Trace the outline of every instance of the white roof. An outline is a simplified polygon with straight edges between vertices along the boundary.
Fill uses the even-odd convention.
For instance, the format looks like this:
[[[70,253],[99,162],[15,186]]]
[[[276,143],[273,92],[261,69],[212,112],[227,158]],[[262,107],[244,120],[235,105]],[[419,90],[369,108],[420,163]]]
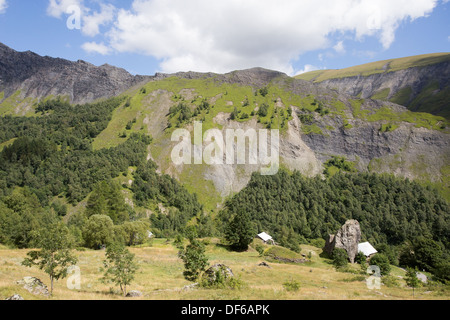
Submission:
[[[267,241],[272,240],[272,237],[266,233],[264,232],[261,233],[257,235],[257,236],[262,239],[262,240],[266,242]]]
[[[378,252],[369,242],[366,242],[358,244],[358,252],[362,252],[365,256],[369,256]]]

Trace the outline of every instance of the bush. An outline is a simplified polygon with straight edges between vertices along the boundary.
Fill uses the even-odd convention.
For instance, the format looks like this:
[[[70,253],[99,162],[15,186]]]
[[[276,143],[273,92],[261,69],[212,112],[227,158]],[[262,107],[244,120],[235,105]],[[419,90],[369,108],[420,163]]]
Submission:
[[[92,215],[88,220],[86,224],[83,229],[83,236],[85,243],[88,248],[95,249],[100,249],[101,246],[110,244],[113,240],[114,235],[113,233],[114,225],[112,220],[109,216],[103,215]]]
[[[345,267],[348,265],[349,259],[348,255],[346,251],[346,250],[339,248],[335,248],[332,253],[333,265],[337,268],[335,269],[340,269]]]
[[[283,283],[283,288],[284,286],[285,290],[292,292],[298,291],[300,288],[300,283],[298,281],[291,279],[290,280]]]
[[[389,259],[383,254],[377,253],[379,254],[374,255],[370,260],[370,265],[375,265],[379,267],[381,272],[381,275],[385,276],[390,274],[391,269],[391,265],[390,267]]]
[[[205,254],[205,246],[199,241],[193,238],[190,243],[186,248],[186,249],[179,252],[179,257],[184,261],[185,270],[183,274],[187,280],[192,281],[196,281],[199,277],[201,273],[205,270],[208,264],[208,260]]]
[[[229,276],[225,269],[225,266],[221,266],[215,273],[214,277],[207,277],[204,273],[199,285],[204,288],[213,289],[227,289],[227,288],[231,289],[238,290],[245,286],[245,283],[238,277]]]
[[[259,254],[259,256],[263,256],[264,254],[264,250],[265,252],[264,246],[260,244],[257,244],[255,248],[255,249]]]

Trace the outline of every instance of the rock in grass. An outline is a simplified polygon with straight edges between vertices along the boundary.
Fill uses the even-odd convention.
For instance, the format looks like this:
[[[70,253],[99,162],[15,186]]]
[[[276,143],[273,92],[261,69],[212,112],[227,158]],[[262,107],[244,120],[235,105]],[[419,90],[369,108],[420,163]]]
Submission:
[[[142,292],[135,290],[128,292],[126,296],[127,297],[141,297],[143,296]]]
[[[14,295],[10,297],[5,299],[6,300],[16,301],[20,300],[24,300],[25,299],[21,296],[17,294]]]
[[[23,279],[16,282],[17,284],[21,285],[32,294],[39,295],[49,296],[50,294],[48,290],[48,288],[40,279],[33,277],[24,277]]]

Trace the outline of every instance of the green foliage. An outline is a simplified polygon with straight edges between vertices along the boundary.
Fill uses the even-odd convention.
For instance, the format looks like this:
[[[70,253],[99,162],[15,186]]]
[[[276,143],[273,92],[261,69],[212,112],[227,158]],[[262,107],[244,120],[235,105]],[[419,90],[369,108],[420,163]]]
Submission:
[[[221,265],[215,272],[214,277],[209,277],[211,276],[205,277],[205,274],[201,277],[200,286],[204,288],[213,289],[226,289],[239,290],[245,286],[245,283],[238,277],[231,276],[227,273],[226,266]]]
[[[131,134],[128,140],[114,148],[92,151],[92,140],[101,133],[107,126],[111,118],[113,110],[123,103],[124,98],[114,98],[100,103],[74,106],[60,100],[48,100],[38,105],[36,117],[0,117],[0,143],[14,139],[13,143],[1,151],[0,156],[0,195],[9,194],[15,186],[26,186],[37,195],[42,205],[46,206],[53,196],[65,196],[71,204],[76,204],[87,196],[98,182],[114,178],[132,166],[136,166],[145,161],[147,153],[147,147],[151,140],[147,135]]]
[[[417,267],[421,270],[425,270],[433,273],[437,279],[443,281],[450,280],[449,272],[447,272],[450,268],[450,264],[448,258],[448,248],[443,248],[439,242],[429,238],[421,236],[418,236],[411,241],[404,244],[400,251],[399,259],[400,265],[404,266]]]
[[[264,254],[265,249],[263,245],[259,244],[258,243],[255,247],[255,249],[259,254],[259,255],[261,258]]]
[[[153,214],[150,218],[153,228],[160,231],[165,231],[165,236],[173,236],[179,232],[183,232],[188,221],[199,213],[203,209],[202,205],[198,202],[196,194],[192,195],[181,185],[174,179],[168,175],[159,175],[156,171],[156,164],[151,160],[139,166],[133,174],[134,178],[134,182],[131,188],[134,194],[135,203],[140,206],[146,207],[153,201],[163,202],[166,207],[171,207],[167,214],[161,213]]]
[[[103,181],[98,183],[89,197],[87,202],[86,209],[87,218],[93,215],[106,215],[110,217],[115,224],[119,224],[129,220],[129,215],[127,206],[125,203],[125,198],[118,183],[111,181]]]
[[[287,229],[289,228],[283,226],[279,235],[277,239],[278,243],[282,246],[287,248],[295,252],[300,253],[301,249],[299,245],[300,240],[298,235],[296,234],[292,228]]]
[[[335,156],[334,156],[326,162],[324,164],[325,168],[324,173],[327,177],[329,177],[337,173],[338,172],[356,172],[356,170],[354,167],[354,163],[349,161],[347,161],[345,157]]]
[[[269,109],[269,105],[267,103],[263,103],[259,108],[258,111],[258,115],[262,118],[267,116],[268,114]]]
[[[108,246],[106,252],[104,263],[105,272],[102,280],[105,282],[112,281],[114,284],[119,285],[122,292],[125,297],[127,293],[127,286],[129,286],[134,279],[136,273],[139,267],[135,261],[135,255],[130,252],[126,247],[120,244],[115,243]]]
[[[382,124],[380,130],[380,132],[389,132],[393,131],[398,128],[398,125],[395,125],[391,123],[387,124]]]
[[[92,215],[87,221],[83,229],[83,237],[85,241],[85,245],[89,248],[95,249],[99,249],[103,246],[106,246],[113,242],[114,236],[114,232],[113,230],[114,224],[112,220],[109,216],[103,215]]]
[[[9,245],[20,248],[26,248],[30,246],[33,240],[32,235],[33,231],[39,230],[44,225],[45,221],[46,213],[40,204],[36,195],[31,192],[29,188],[16,188],[11,195],[7,196],[0,200],[0,242]]]
[[[192,281],[198,280],[201,274],[205,270],[208,265],[208,260],[205,254],[205,248],[204,244],[196,239],[192,239],[187,247],[183,250],[179,252],[179,257],[183,260],[185,268],[183,274],[187,280]]]
[[[413,288],[413,297],[414,295],[414,289],[419,287],[421,285],[421,281],[418,279],[417,274],[417,268],[407,268],[407,270],[404,280],[405,278],[406,283],[409,287]]]
[[[134,246],[144,244],[148,239],[148,232],[150,229],[150,225],[149,221],[143,220],[137,221],[127,221],[120,225],[114,226],[114,236],[117,241],[124,244],[128,246]]]
[[[377,252],[370,260],[370,265],[375,265],[379,267],[381,272],[381,275],[386,276],[384,275],[389,275],[391,268],[389,260],[384,254],[378,253]]]
[[[236,120],[238,117],[239,112],[238,111],[237,107],[234,107],[234,109],[232,113],[231,114],[230,119],[232,120]]]
[[[270,233],[277,242],[282,236],[282,227],[292,228],[294,233],[307,239],[325,238],[336,231],[349,219],[359,220],[364,237],[375,246],[379,244],[398,245],[424,234],[430,235],[434,241],[440,241],[447,251],[450,247],[450,207],[437,191],[429,187],[424,187],[418,183],[388,175],[382,175],[362,173],[356,174],[345,174],[339,173],[328,179],[303,177],[299,172],[289,173],[281,170],[275,175],[267,177],[254,172],[248,186],[226,201],[224,209],[219,213],[219,218],[225,226],[236,212],[245,212],[256,226],[257,230]]]
[[[284,287],[286,291],[293,292],[295,292],[299,290],[300,288],[300,283],[297,281],[293,279],[291,279],[283,283],[283,287]]]
[[[267,87],[263,87],[265,88],[261,88],[259,91],[259,94],[264,97],[265,97],[267,96],[269,92]]]
[[[29,267],[37,266],[42,270],[49,275],[51,283],[51,295],[53,292],[53,284],[54,280],[58,280],[67,276],[68,270],[69,267],[77,263],[77,259],[70,250],[72,245],[71,239],[68,228],[61,222],[56,222],[32,233],[38,247],[42,249],[39,251],[31,251],[27,253],[28,257],[23,260],[22,265]]]
[[[392,265],[398,266],[399,264],[399,258],[398,260],[399,253],[396,247],[394,246],[390,246],[384,243],[383,243],[376,245],[376,250],[384,255],[389,259],[389,263]]]
[[[311,114],[299,114],[298,116],[300,121],[303,123],[301,124],[310,125],[312,124],[314,120],[314,116]]]
[[[348,265],[349,259],[348,255],[346,251],[346,250],[339,248],[335,248],[332,253],[333,265],[337,268],[335,269],[340,269],[345,267]]]
[[[366,265],[367,258],[366,257],[362,252],[358,252],[358,253],[355,258],[355,262],[361,265]]]
[[[193,114],[190,108],[186,103],[182,102],[179,103],[179,104],[170,108],[169,113],[169,119],[175,118],[177,126],[179,127],[183,124],[190,121],[189,120],[193,117]]]
[[[256,234],[248,215],[245,211],[238,211],[234,216],[228,223],[225,228],[225,238],[232,248],[236,250],[243,251],[247,250],[249,245],[254,238]]]

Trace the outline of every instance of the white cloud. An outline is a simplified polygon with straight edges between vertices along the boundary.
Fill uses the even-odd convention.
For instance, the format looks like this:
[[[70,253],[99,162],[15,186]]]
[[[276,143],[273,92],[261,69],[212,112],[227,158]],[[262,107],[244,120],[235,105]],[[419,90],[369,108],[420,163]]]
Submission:
[[[65,14],[66,14],[68,9],[72,6],[77,6],[81,9],[85,8],[84,7],[83,4],[83,0],[49,0],[49,3],[47,9],[47,14],[51,16],[56,18],[60,18]]]
[[[305,65],[303,70],[298,71],[295,75],[299,75],[305,73],[318,70],[320,70],[322,69],[315,66],[308,64],[306,65]]]
[[[200,0],[133,0],[131,8],[114,11],[112,6],[102,7],[101,13],[92,13],[88,10],[84,11],[82,32],[86,35],[93,36],[99,33],[99,26],[105,26],[110,23],[109,31],[104,34],[104,43],[99,51],[106,52],[104,47],[109,46],[109,51],[139,53],[155,57],[160,60],[160,69],[165,72],[188,71],[207,71],[222,72],[258,66],[279,70],[291,74],[295,73],[292,64],[303,53],[316,50],[333,48],[333,35],[345,33],[346,39],[361,41],[366,37],[376,37],[385,48],[389,48],[395,39],[395,31],[403,21],[413,20],[428,15],[440,0],[285,0],[281,1],[267,0],[232,0],[222,1]],[[54,16],[61,16],[61,6],[76,3],[83,4],[83,0],[50,0],[49,13]],[[334,46],[336,52],[345,50],[343,43]],[[88,48],[92,49],[92,42]]]
[[[340,54],[344,54],[346,51],[345,47],[344,46],[343,41],[339,41],[334,47],[333,45],[333,48],[336,52]]]
[[[56,18],[60,18],[65,15],[69,16],[73,11],[74,6],[78,8],[81,15],[82,25],[81,29],[83,34],[87,36],[94,37],[100,33],[100,27],[111,23],[115,17],[116,9],[112,4],[105,4],[99,1],[96,1],[100,7],[100,11],[94,11],[86,6],[83,0],[49,0],[47,11],[48,15]]]
[[[116,9],[113,5],[109,4],[108,5],[100,4],[101,8],[101,12],[95,12],[91,14],[87,14],[83,16],[83,24],[82,31],[84,35],[91,36],[95,36],[99,34],[100,30],[99,31],[100,26],[105,25],[111,22],[114,18],[115,13]]]
[[[7,0],[0,0],[0,14],[1,14],[5,12],[7,7],[8,7],[8,5],[6,1]]]
[[[89,53],[97,53],[102,55],[106,55],[110,53],[111,49],[108,47],[103,43],[89,42],[87,42],[82,45],[83,50],[84,50]]]
[[[336,32],[351,33],[358,41],[367,36],[377,36],[385,48],[389,47],[395,39],[395,31],[401,21],[408,19],[415,19],[430,13],[435,6],[438,0],[321,0],[286,0],[282,1],[252,0],[211,1],[207,0],[134,0],[131,10],[120,10],[115,26],[108,35],[111,47],[120,52],[138,52],[156,57],[162,60],[160,66],[163,71],[170,72],[191,70],[224,72],[237,69],[259,66],[280,70],[290,74],[294,74],[291,62],[301,54],[310,51],[329,47],[329,35]]]

